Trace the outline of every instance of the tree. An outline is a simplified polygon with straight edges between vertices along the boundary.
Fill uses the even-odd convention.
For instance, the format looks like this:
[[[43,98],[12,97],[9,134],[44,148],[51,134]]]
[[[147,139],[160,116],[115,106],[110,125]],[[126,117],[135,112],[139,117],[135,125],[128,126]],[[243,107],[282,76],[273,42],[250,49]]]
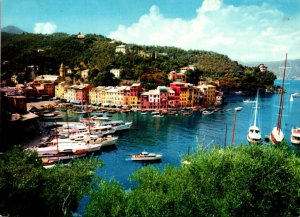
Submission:
[[[93,85],[96,86],[117,86],[119,83],[119,79],[115,78],[113,74],[108,71],[106,71],[102,72],[98,73],[98,74],[94,80],[94,81]]]
[[[197,85],[199,81],[200,76],[204,73],[197,69],[194,70],[188,70],[186,73],[186,80],[189,84],[190,83]]]
[[[37,156],[36,152],[26,151],[19,145],[1,155],[0,162],[0,212],[2,215],[21,216],[71,216],[72,212],[77,208],[79,200],[89,191],[92,183],[93,175],[96,166],[101,166],[101,162],[99,163],[94,159],[77,160],[71,161],[68,166],[58,165],[51,169],[44,169],[40,160]]]
[[[194,154],[183,157],[185,164],[178,168],[169,166],[162,170],[148,166],[136,171],[130,179],[138,183],[135,187],[126,193],[114,181],[110,183],[102,183],[93,193],[87,209],[87,216],[172,216],[296,216],[300,214],[299,204],[300,198],[298,192],[300,184],[300,159],[289,149],[287,144],[282,143],[276,146],[272,145],[243,145],[222,149],[217,146],[207,150],[202,147]],[[111,202],[114,198],[115,203]]]

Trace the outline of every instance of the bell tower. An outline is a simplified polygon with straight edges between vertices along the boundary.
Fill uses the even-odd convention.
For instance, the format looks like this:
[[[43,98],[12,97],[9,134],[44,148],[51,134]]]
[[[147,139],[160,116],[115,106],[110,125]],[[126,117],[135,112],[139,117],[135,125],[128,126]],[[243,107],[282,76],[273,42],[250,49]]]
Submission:
[[[59,70],[59,75],[64,81],[65,77],[65,69],[63,64],[62,62]]]

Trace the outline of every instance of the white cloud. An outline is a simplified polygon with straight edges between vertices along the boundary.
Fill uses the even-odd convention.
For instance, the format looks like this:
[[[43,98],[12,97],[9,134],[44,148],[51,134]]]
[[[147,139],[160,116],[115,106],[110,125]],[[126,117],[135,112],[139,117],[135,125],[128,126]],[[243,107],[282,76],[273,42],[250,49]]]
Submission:
[[[232,59],[240,61],[254,61],[283,60],[285,51],[291,53],[290,58],[300,58],[300,45],[299,41],[300,35],[300,31],[296,29],[300,22],[300,15],[287,19],[285,14],[272,6],[265,3],[261,5],[235,6],[223,4],[221,0],[204,0],[202,4],[197,11],[197,15],[192,19],[187,20],[180,18],[168,18],[163,16],[157,6],[152,6],[147,14],[140,17],[138,21],[129,26],[120,25],[116,31],[110,33],[109,37],[128,43],[134,43],[144,45],[152,45],[173,46],[185,49],[191,49],[208,50],[213,51],[227,55]]]
[[[54,33],[56,29],[56,24],[49,22],[45,22],[47,23],[35,23],[34,29],[34,33],[50,34]]]
[[[205,12],[212,11],[216,11],[220,9],[222,4],[221,0],[204,0],[202,4],[202,6],[203,7],[199,8],[198,12]]]

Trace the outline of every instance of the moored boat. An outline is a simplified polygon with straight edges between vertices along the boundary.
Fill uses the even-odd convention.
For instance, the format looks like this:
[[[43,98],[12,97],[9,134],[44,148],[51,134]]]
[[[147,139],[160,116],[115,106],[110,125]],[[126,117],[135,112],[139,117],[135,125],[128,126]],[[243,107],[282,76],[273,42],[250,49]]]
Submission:
[[[290,139],[292,144],[296,145],[300,145],[300,127],[296,128],[292,128],[291,131],[291,139]]]
[[[211,111],[206,110],[202,111],[202,114],[205,115],[209,115],[214,113],[214,111]]]
[[[134,122],[125,122],[121,120],[117,121],[110,121],[101,123],[100,126],[104,126],[111,125],[113,129],[115,129],[117,131],[130,129],[133,123]]]
[[[162,156],[163,155],[153,153],[149,153],[145,151],[142,152],[142,153],[134,155],[131,156],[131,160],[136,161],[150,161],[161,160]]]
[[[245,103],[256,103],[256,101],[255,100],[247,99],[242,101]]]
[[[242,107],[237,107],[236,106],[235,111],[240,111],[244,108]]]
[[[280,91],[280,98],[279,109],[278,113],[277,126],[273,128],[270,134],[270,141],[274,144],[276,144],[283,141],[284,139],[284,135],[281,128],[281,124],[283,112],[284,93],[284,84],[286,71],[287,59],[287,55],[286,53],[285,63],[283,72],[282,87],[281,86],[282,91]]]
[[[257,121],[258,107],[258,103],[259,91],[258,89],[255,103],[255,109],[253,125],[249,128],[247,136],[247,139],[249,143],[260,143],[261,141],[261,132],[258,126],[257,125]]]

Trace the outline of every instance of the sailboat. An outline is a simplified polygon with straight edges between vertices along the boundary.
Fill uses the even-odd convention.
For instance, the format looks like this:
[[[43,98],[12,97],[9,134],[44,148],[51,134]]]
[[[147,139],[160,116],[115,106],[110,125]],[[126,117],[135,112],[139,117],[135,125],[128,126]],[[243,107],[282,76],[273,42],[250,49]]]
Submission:
[[[260,143],[261,141],[261,132],[258,126],[257,125],[257,120],[258,106],[259,90],[257,90],[257,92],[255,104],[255,109],[253,125],[249,127],[248,133],[247,135],[247,139],[249,143]]]
[[[296,145],[300,145],[300,127],[296,128],[292,128],[291,133],[291,137],[290,139],[292,144]]]
[[[284,84],[286,71],[287,59],[287,52],[286,54],[285,63],[283,73],[282,85],[280,93],[280,99],[278,115],[277,126],[273,128],[273,129],[270,134],[270,141],[274,144],[276,144],[283,141],[284,137],[284,135],[281,128],[281,124],[283,112],[284,94]]]

